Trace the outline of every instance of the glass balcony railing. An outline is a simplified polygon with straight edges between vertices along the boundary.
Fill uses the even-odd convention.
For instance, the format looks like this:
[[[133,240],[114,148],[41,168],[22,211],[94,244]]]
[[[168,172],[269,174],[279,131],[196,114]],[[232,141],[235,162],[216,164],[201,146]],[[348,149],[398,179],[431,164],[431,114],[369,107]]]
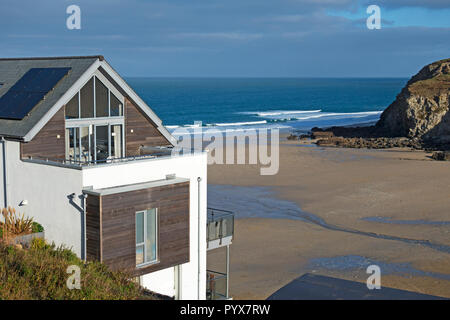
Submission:
[[[208,270],[207,271],[207,287],[206,300],[219,300],[228,299],[228,292],[227,285],[228,287],[227,275],[224,273]]]
[[[212,208],[208,208],[207,227],[207,241],[220,240],[227,237],[233,237],[234,233],[234,213],[230,211],[223,210]]]

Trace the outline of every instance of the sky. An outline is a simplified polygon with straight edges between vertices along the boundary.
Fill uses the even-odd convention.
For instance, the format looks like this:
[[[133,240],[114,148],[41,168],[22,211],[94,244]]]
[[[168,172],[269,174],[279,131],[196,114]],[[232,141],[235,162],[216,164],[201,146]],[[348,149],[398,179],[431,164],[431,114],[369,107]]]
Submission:
[[[3,0],[0,15],[0,57],[102,55],[122,76],[172,77],[410,77],[428,63],[450,57],[450,0],[222,0],[82,0],[78,1],[56,0]],[[81,10],[81,30],[69,30],[66,25],[68,5],[77,4]],[[381,9],[381,29],[369,30],[365,24],[369,15],[366,11],[369,5],[378,5]]]

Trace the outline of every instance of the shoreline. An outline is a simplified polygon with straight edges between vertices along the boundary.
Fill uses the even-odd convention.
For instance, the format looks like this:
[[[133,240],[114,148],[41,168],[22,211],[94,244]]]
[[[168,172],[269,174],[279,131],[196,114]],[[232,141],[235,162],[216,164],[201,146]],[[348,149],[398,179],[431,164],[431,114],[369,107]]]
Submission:
[[[447,250],[450,246],[450,230],[448,212],[450,201],[446,195],[450,178],[450,164],[429,159],[426,152],[401,149],[378,150],[370,149],[352,149],[314,146],[308,147],[295,146],[300,142],[282,139],[280,143],[280,170],[276,176],[260,176],[258,165],[212,165],[208,167],[209,184],[254,188],[269,188],[272,193],[269,197],[292,203],[303,212],[309,213],[337,229],[329,229],[305,221],[281,218],[247,217],[241,219],[237,218],[235,239],[231,249],[231,294],[237,299],[264,299],[290,281],[305,273],[310,272],[364,282],[367,276],[359,263],[354,263],[354,268],[314,268],[309,263],[315,259],[346,259],[344,257],[357,257],[361,260],[376,261],[386,266],[398,265],[405,266],[400,273],[388,273],[383,275],[382,282],[385,286],[446,297],[450,297],[450,280],[445,277],[450,274],[450,255]],[[385,223],[372,220],[374,216],[389,221],[412,221],[412,223]],[[213,263],[220,267],[221,255],[213,252]],[[443,245],[444,250],[437,250],[427,244]],[[251,198],[243,198],[250,208],[253,204]],[[388,237],[371,237],[366,234],[383,235]],[[239,196],[238,190],[228,202]],[[345,233],[340,229],[353,230]]]

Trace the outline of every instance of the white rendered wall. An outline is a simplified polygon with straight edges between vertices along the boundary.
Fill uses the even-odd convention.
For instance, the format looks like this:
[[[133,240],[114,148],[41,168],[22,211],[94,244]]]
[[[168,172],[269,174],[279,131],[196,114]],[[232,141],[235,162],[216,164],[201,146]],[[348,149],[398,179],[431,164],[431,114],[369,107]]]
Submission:
[[[8,190],[7,195],[8,206],[14,207],[19,214],[23,213],[44,226],[46,239],[58,245],[63,244],[72,249],[81,258],[82,240],[82,201],[79,197],[82,190],[82,171],[80,170],[20,161],[20,142],[6,141],[7,173]],[[1,202],[0,206],[4,207],[3,178],[3,157],[0,157],[2,191],[0,196]],[[74,204],[80,209],[70,203],[68,196],[75,192]],[[24,200],[28,201],[27,206],[18,206]]]
[[[167,174],[174,174],[178,177],[190,179],[190,262],[182,265],[181,299],[206,299],[206,235],[207,213],[207,153],[198,153],[196,154],[167,158],[161,158],[135,161],[119,164],[104,165],[87,168],[83,168],[83,187],[91,186],[96,189],[165,179]],[[173,267],[143,276],[143,282],[149,289],[163,294],[169,288],[173,288],[174,276]],[[198,230],[198,186],[197,177],[201,177],[200,188],[200,230]],[[200,275],[198,275],[198,237],[200,231]]]
[[[170,267],[172,268],[168,268],[142,276],[142,280],[141,284],[148,289],[159,293],[168,296],[175,296],[175,272],[174,267]]]

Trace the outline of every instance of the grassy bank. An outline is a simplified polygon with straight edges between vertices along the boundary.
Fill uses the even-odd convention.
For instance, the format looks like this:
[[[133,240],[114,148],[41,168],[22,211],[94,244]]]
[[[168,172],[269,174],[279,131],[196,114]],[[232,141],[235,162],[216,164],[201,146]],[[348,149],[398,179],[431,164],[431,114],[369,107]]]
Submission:
[[[43,240],[35,239],[28,250],[6,245],[0,242],[0,299],[74,299],[79,300],[102,299],[138,299],[143,298],[143,294],[138,285],[131,281],[125,273],[109,271],[108,267],[98,262],[83,263],[71,250],[65,248],[47,244]],[[65,273],[70,265],[79,266],[81,271],[81,289],[68,289],[66,282],[71,274]]]

